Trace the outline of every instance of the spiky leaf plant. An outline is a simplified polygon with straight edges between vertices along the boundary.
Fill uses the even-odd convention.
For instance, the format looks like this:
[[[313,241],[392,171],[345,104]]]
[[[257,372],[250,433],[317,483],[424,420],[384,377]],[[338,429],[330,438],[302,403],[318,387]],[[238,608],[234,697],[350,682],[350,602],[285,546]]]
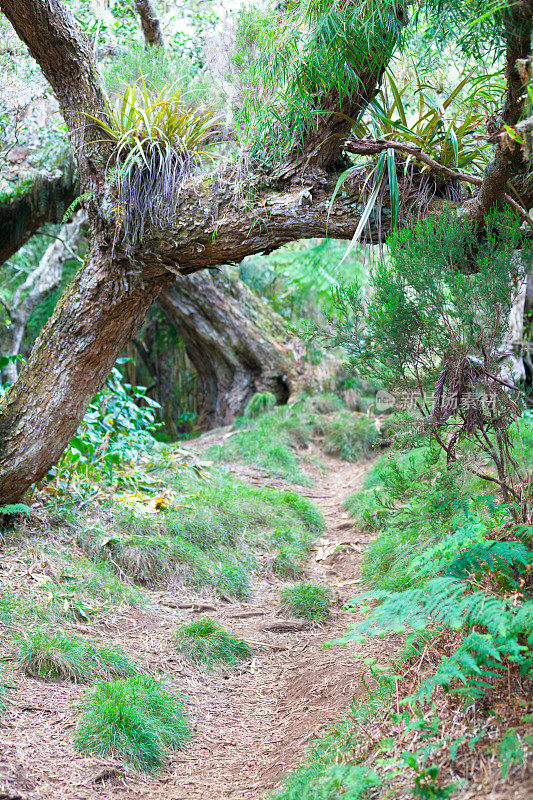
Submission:
[[[98,123],[104,134],[115,143],[114,162],[108,170],[108,181],[114,188],[115,198],[114,211],[116,227],[124,243],[131,248],[141,239],[148,224],[157,226],[168,217],[169,211],[175,204],[181,186],[195,168],[214,157],[213,150],[207,145],[219,126],[219,118],[214,110],[200,105],[188,105],[181,89],[164,86],[159,92],[148,85],[142,75],[137,82],[126,87],[123,94],[117,94],[113,102],[109,99],[106,106],[107,120],[86,115]]]
[[[183,750],[191,736],[191,729],[186,714],[182,697],[171,692],[159,681],[147,676],[136,676],[127,679],[101,683],[83,700],[82,713],[75,736],[75,745],[81,753],[120,757],[138,770],[154,774],[165,766],[168,750]]]
[[[97,680],[122,677],[141,673],[142,667],[118,649],[101,647],[92,642],[62,632],[52,633],[43,630],[16,639],[15,662],[18,668],[23,670],[27,675],[46,680],[63,680],[78,683],[90,683]]]
[[[280,594],[280,600],[283,609],[294,616],[313,621],[317,621],[325,619],[329,614],[331,595],[331,591],[328,587],[324,587],[309,583],[299,583],[293,586],[285,588]]]
[[[232,666],[241,661],[250,657],[253,649],[244,641],[225,629],[215,620],[207,616],[191,623],[180,626],[175,633],[175,644],[182,655],[194,664],[203,666],[208,669],[223,665]]]

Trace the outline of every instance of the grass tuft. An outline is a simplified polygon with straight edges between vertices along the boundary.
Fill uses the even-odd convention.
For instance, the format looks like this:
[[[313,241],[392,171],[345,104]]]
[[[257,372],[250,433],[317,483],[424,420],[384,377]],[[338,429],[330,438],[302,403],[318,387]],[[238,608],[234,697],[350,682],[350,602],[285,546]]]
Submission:
[[[179,651],[186,659],[195,664],[203,666],[208,669],[218,666],[225,665],[233,666],[239,662],[250,657],[253,649],[244,641],[225,629],[215,620],[207,616],[191,623],[180,626],[177,630],[175,636],[175,642]]]
[[[121,758],[138,770],[154,774],[160,771],[166,764],[169,750],[182,750],[191,738],[191,730],[181,697],[167,690],[161,682],[147,676],[140,675],[116,681],[99,683],[82,704],[82,713],[75,736],[75,747],[82,753]]]
[[[331,590],[327,587],[323,587],[309,583],[299,583],[293,586],[283,589],[280,594],[281,605],[284,610],[294,616],[303,618],[312,621],[316,621],[324,619],[328,616],[330,608]]]
[[[266,412],[272,411],[275,407],[277,403],[275,395],[270,392],[258,392],[249,400],[243,412],[243,417],[246,419],[253,419]]]
[[[130,676],[141,673],[142,668],[118,649],[101,647],[92,642],[62,632],[52,633],[45,631],[39,631],[23,637],[19,637],[16,641],[15,664],[29,676],[51,681],[55,680],[79,683],[91,683],[98,680]]]
[[[325,439],[324,448],[326,452],[334,454],[347,461],[356,461],[363,457],[368,457],[377,445],[380,437],[374,422],[366,416],[360,415],[355,416],[348,412],[342,412],[337,414],[325,423]]]

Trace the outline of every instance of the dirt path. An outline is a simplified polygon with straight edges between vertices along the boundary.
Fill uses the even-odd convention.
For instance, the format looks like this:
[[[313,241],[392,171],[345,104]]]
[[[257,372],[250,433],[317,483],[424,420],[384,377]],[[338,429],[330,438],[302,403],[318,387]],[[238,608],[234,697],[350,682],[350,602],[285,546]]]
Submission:
[[[284,584],[278,580],[260,582],[247,602],[217,603],[208,612],[244,638],[258,644],[253,662],[227,673],[208,676],[182,662],[171,644],[175,626],[196,616],[193,610],[175,608],[179,600],[166,593],[153,593],[158,610],[134,611],[106,625],[91,626],[90,635],[121,647],[167,673],[190,700],[189,711],[195,727],[195,738],[186,752],[175,754],[169,767],[159,779],[142,778],[118,766],[109,770],[109,761],[81,757],[71,745],[76,703],[85,690],[79,687],[52,685],[28,679],[22,681],[6,725],[0,729],[0,797],[84,800],[88,798],[107,798],[165,800],[261,800],[304,754],[308,740],[329,720],[344,716],[352,698],[361,692],[361,662],[353,659],[353,648],[323,648],[324,642],[341,635],[354,618],[342,610],[342,603],[357,593],[359,562],[368,540],[354,529],[342,506],[345,497],[359,488],[368,465],[352,464],[321,456],[327,472],[323,475],[315,466],[315,487],[301,490],[323,510],[328,526],[318,550],[313,551],[306,577],[315,582],[329,584],[338,599],[326,626],[281,632],[274,629],[287,619],[279,613],[279,590]],[[358,652],[383,654],[383,643],[370,642],[358,648]],[[2,769],[12,776],[8,785],[18,792],[2,795]],[[237,470],[244,479],[264,482],[264,478],[251,469]],[[342,543],[336,555],[320,560],[331,543]]]

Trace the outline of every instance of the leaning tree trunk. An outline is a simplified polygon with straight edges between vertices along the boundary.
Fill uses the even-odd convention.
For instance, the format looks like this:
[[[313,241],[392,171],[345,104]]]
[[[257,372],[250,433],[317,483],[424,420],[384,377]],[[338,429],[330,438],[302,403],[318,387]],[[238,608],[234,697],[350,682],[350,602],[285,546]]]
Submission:
[[[304,345],[300,340],[287,336],[285,321],[256,295],[236,276],[223,272],[204,272],[181,278],[164,288],[158,300],[169,320],[183,339],[188,356],[198,374],[199,386],[200,421],[207,427],[227,424],[242,412],[247,402],[255,392],[272,392],[282,403],[304,383]]]
[[[152,0],[135,0],[135,10],[139,15],[145,39],[149,46],[164,47],[164,38],[160,21],[156,9]]]
[[[17,500],[28,486],[41,479],[59,458],[74,434],[89,404],[111,370],[116,360],[141,325],[148,309],[168,277],[168,271],[146,265],[142,275],[131,271],[129,264],[110,259],[98,236],[94,238],[84,265],[77,274],[36,343],[30,358],[10,390],[0,412],[0,505]]]

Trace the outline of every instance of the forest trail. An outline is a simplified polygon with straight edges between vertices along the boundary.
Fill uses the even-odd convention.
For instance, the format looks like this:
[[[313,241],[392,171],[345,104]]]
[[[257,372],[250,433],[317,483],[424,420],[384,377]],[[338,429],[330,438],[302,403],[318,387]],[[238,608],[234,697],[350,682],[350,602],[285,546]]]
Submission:
[[[288,619],[279,610],[279,591],[286,583],[276,579],[260,580],[247,601],[208,602],[196,609],[178,608],[183,599],[167,592],[152,592],[156,608],[129,611],[112,623],[91,628],[102,643],[117,645],[145,661],[153,669],[162,668],[189,700],[189,713],[194,726],[194,740],[184,752],[173,754],[169,767],[156,779],[137,775],[108,759],[82,758],[71,745],[76,718],[76,705],[86,689],[77,686],[53,685],[25,678],[15,699],[9,721],[0,734],[0,769],[9,767],[21,800],[81,800],[99,798],[167,800],[259,800],[272,790],[287,771],[301,759],[309,739],[331,720],[345,716],[353,697],[362,694],[362,662],[354,660],[354,648],[323,648],[324,643],[343,634],[355,616],[342,610],[342,604],[357,593],[359,564],[370,537],[355,530],[342,504],[346,496],[359,488],[370,463],[348,463],[320,454],[324,472],[312,464],[308,469],[315,479],[312,487],[297,489],[320,507],[327,521],[327,530],[311,554],[304,579],[330,586],[336,598],[328,621],[319,626]],[[172,635],[177,625],[195,619],[204,611],[257,647],[252,662],[226,672],[209,675],[184,663],[172,645]],[[283,485],[251,467],[234,467],[235,475],[254,484]],[[357,648],[364,656],[378,655],[382,661],[394,644],[371,640]]]

